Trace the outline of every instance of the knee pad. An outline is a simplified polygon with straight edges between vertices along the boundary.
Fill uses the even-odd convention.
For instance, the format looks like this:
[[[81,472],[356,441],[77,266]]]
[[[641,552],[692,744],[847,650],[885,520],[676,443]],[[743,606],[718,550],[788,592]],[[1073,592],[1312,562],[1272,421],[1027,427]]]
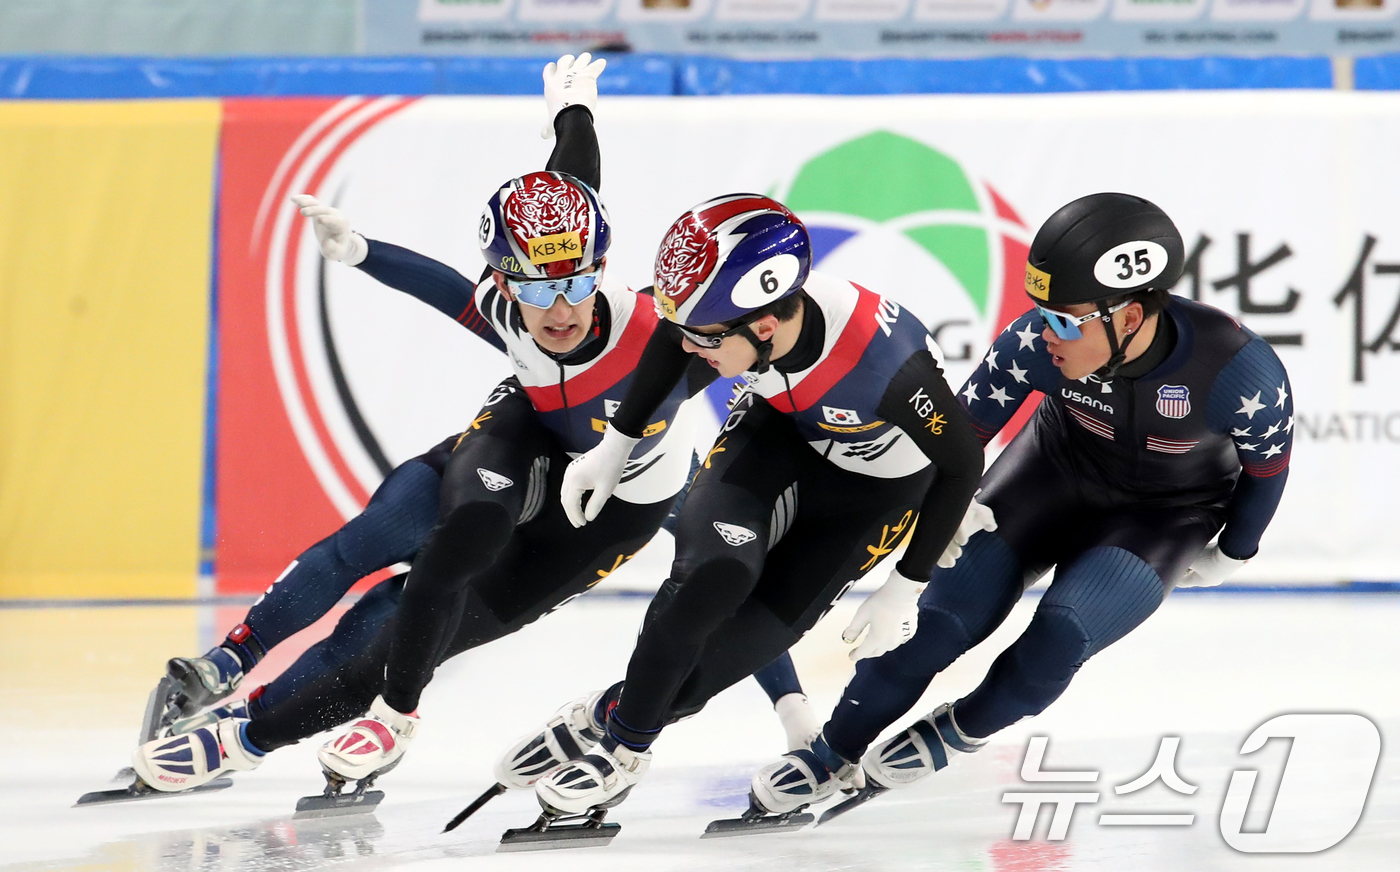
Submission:
[[[654,616],[653,623],[664,620],[666,632],[683,641],[692,642],[702,640],[725,619],[735,614],[750,594],[757,580],[757,573],[744,561],[729,556],[701,561],[679,581],[670,602]]]
[[[1042,604],[1023,636],[1013,645],[1016,670],[1029,685],[1036,686],[1048,686],[1066,684],[1092,652],[1092,641],[1074,609],[1064,606]]]
[[[452,509],[435,530],[428,544],[416,560],[403,594],[406,599],[427,596],[444,596],[457,587],[452,582],[459,581],[490,566],[513,534],[515,525],[511,512],[504,506],[496,502],[483,501],[466,503]]]
[[[394,563],[410,560],[424,544],[437,519],[440,479],[432,469],[423,464],[410,462],[391,473],[360,515],[352,519],[331,537],[337,558],[363,575]]]

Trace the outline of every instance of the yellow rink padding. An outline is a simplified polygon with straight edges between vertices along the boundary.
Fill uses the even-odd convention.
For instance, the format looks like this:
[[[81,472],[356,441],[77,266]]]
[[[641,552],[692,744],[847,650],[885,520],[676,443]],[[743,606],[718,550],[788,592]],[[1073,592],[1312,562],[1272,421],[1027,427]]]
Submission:
[[[218,101],[0,102],[0,597],[136,597],[193,595],[196,585],[215,155],[221,114]]]

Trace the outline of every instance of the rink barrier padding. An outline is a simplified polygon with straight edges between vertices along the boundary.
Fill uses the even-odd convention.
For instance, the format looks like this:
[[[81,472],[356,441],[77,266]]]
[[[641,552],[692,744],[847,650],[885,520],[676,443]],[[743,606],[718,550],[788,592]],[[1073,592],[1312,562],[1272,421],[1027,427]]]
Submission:
[[[0,482],[0,597],[180,597],[196,593],[209,296],[212,183],[222,106],[215,100],[99,102],[0,102],[0,334]]]
[[[0,99],[121,99],[144,98],[331,96],[356,95],[538,95],[541,85],[541,69],[547,59],[496,57],[464,58],[396,57],[242,58],[157,58],[0,56]],[[670,95],[675,93],[676,65],[670,57],[647,55],[610,55],[608,73],[598,82],[602,95]]]
[[[1133,90],[1326,89],[1333,85],[1331,61],[1325,57],[1244,57],[1043,59],[1008,57],[928,60],[899,58],[860,60],[839,59],[748,61],[714,57],[687,58],[681,65],[681,93],[686,95],[789,94],[864,95],[920,93],[1054,93]]]
[[[599,84],[602,95],[693,96],[759,94],[1064,93],[1131,90],[1332,88],[1334,73],[1326,56],[1079,58],[1060,59],[1024,57],[755,60],[703,56],[608,54],[609,69]],[[549,58],[476,57],[136,58],[65,56],[0,56],[0,99],[104,99],[377,95],[535,95],[540,89],[540,68]],[[1357,88],[1400,87],[1400,55],[1356,59]]]
[[[1400,90],[1400,52],[1367,57],[1359,57],[1354,60],[1354,89],[1359,90]]]

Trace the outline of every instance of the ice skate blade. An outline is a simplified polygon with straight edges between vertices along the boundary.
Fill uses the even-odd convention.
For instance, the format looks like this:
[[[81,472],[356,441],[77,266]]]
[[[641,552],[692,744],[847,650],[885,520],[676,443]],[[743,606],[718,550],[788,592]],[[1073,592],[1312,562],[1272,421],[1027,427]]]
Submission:
[[[710,823],[700,838],[707,839],[800,830],[815,820],[815,816],[809,813],[794,814],[783,815],[768,815],[760,817],[717,820]]]
[[[854,795],[824,812],[816,825],[822,826],[888,791],[890,789],[870,782]]]
[[[543,830],[532,827],[510,829],[505,832],[496,852],[515,852],[607,846],[620,831],[620,824],[612,823],[593,824],[588,822],[573,824],[555,825]]]
[[[344,793],[333,796],[318,795],[302,797],[298,800],[293,818],[297,820],[369,814],[373,813],[386,794],[380,790],[370,790],[363,793]]]
[[[233,780],[227,777],[219,777],[203,785],[179,791],[170,792],[158,791],[138,780],[124,788],[113,789],[90,792],[83,795],[75,802],[73,807],[108,804],[112,803],[185,796],[222,790],[233,786]]]
[[[158,738],[166,727],[179,715],[173,704],[179,686],[170,678],[164,675],[149,695],[143,718],[138,744],[144,744]]]

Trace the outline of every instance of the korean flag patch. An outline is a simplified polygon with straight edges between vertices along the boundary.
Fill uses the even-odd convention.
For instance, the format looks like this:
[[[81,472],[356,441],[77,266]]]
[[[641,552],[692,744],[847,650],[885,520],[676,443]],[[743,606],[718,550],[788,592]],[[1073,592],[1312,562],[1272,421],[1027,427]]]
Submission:
[[[858,425],[862,423],[858,414],[855,410],[844,409],[822,406],[823,414],[826,422],[833,425],[847,426]]]
[[[1155,407],[1158,413],[1167,418],[1174,419],[1183,419],[1191,412],[1191,407],[1188,387],[1179,385],[1163,385],[1158,388]]]

